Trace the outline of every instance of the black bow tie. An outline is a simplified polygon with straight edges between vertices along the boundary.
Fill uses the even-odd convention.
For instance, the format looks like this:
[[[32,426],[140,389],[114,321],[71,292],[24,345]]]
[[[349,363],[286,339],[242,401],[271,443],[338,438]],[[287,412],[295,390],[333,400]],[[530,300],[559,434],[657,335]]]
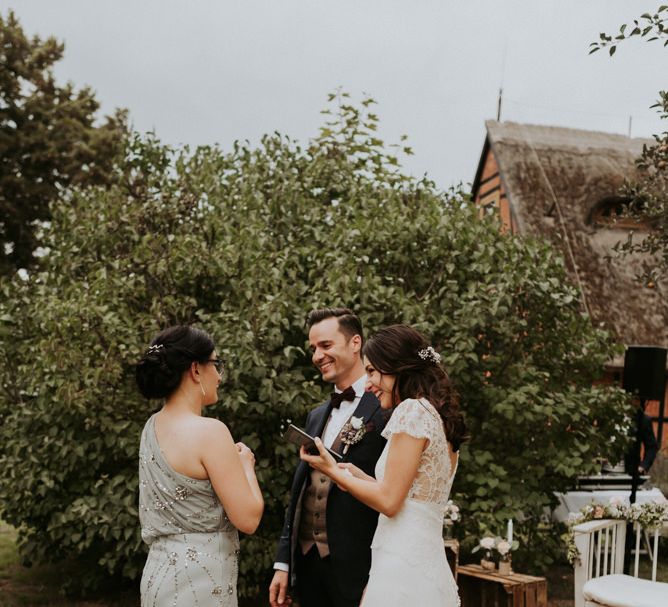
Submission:
[[[352,402],[356,397],[355,391],[352,386],[341,392],[334,392],[331,394],[330,401],[333,408],[339,408],[340,404],[344,401],[348,401]]]

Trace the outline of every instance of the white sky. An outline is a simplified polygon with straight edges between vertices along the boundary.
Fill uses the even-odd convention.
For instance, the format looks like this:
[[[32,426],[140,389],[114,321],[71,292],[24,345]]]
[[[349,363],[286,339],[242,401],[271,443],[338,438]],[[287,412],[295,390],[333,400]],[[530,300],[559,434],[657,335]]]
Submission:
[[[668,50],[659,44],[631,41],[622,45],[612,60],[603,50],[589,57],[588,48],[601,31],[616,32],[619,25],[659,6],[659,1],[641,0],[224,0],[7,0],[0,9],[4,17],[11,6],[28,34],[53,35],[66,43],[65,57],[55,70],[59,79],[93,87],[105,113],[118,106],[129,108],[133,126],[140,131],[153,129],[166,143],[194,145],[217,142],[226,150],[236,138],[256,142],[263,133],[278,131],[304,141],[318,133],[327,94],[340,86],[359,100],[364,91],[377,100],[382,136],[391,144],[405,133],[416,154],[402,163],[411,174],[427,173],[442,189],[459,181],[472,182],[484,139],[484,120],[496,117],[497,92],[503,79],[504,99],[502,119],[514,121],[626,133],[633,115],[633,136],[646,136],[667,128],[649,107],[667,85]]]

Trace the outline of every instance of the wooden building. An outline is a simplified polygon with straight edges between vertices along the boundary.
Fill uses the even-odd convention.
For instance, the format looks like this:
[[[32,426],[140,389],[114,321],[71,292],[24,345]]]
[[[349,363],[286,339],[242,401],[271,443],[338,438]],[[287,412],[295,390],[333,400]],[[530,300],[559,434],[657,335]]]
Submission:
[[[546,239],[562,253],[569,274],[580,291],[582,306],[595,324],[613,332],[624,345],[652,345],[668,347],[668,294],[657,286],[640,284],[636,279],[642,260],[637,258],[611,259],[614,244],[627,238],[630,229],[641,232],[648,228],[616,218],[626,201],[618,193],[625,180],[637,177],[635,162],[647,140],[606,133],[504,122],[487,121],[487,135],[473,185],[473,196],[482,213],[498,213],[504,231]],[[609,380],[620,381],[623,368],[623,356],[609,362],[607,373]],[[647,412],[650,416],[658,416],[658,402],[649,402]],[[664,423],[662,445],[668,445],[668,424]]]

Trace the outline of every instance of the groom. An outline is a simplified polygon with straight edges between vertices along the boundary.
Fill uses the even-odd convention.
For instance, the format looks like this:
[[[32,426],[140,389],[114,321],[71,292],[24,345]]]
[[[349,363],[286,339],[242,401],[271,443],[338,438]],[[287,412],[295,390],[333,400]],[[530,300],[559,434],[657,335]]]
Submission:
[[[288,588],[295,587],[301,607],[358,607],[367,582],[371,561],[370,545],[376,528],[378,514],[336,486],[325,476],[300,461],[294,474],[290,500],[282,533],[278,543],[274,576],[269,589],[270,604],[274,607],[290,603]],[[334,384],[335,390],[329,399],[308,414],[305,427],[306,433],[321,437],[325,445],[343,454],[342,462],[350,462],[371,475],[386,442],[380,433],[386,421],[377,398],[370,392],[364,392],[366,376],[361,358],[363,335],[361,320],[348,308],[325,308],[311,311],[307,320],[313,363],[320,371],[324,381]],[[366,431],[357,443],[344,446],[340,433],[352,417],[361,418]]]

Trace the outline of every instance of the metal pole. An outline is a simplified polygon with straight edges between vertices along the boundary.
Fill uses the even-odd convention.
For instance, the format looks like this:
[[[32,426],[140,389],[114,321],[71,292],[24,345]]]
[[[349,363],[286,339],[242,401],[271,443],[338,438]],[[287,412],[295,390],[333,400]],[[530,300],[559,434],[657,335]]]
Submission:
[[[631,492],[629,501],[632,506],[636,501],[636,496],[640,478],[639,468],[640,462],[641,440],[641,426],[645,408],[646,399],[640,399],[636,413],[636,424],[635,441],[632,450],[632,455],[630,459],[631,472],[632,476]],[[624,562],[624,571],[629,574],[631,573],[631,555],[633,547],[633,525],[628,522],[626,530],[625,555]]]
[[[630,498],[630,504],[634,504],[636,500],[636,496],[640,478],[639,467],[640,463],[641,439],[641,428],[645,407],[646,399],[640,399],[639,405],[636,414],[636,436],[631,459],[632,463],[632,486]]]
[[[662,447],[663,432],[663,428],[665,421],[664,404],[665,406],[665,390],[664,394],[659,403],[658,417],[657,440],[659,451],[661,451]]]

